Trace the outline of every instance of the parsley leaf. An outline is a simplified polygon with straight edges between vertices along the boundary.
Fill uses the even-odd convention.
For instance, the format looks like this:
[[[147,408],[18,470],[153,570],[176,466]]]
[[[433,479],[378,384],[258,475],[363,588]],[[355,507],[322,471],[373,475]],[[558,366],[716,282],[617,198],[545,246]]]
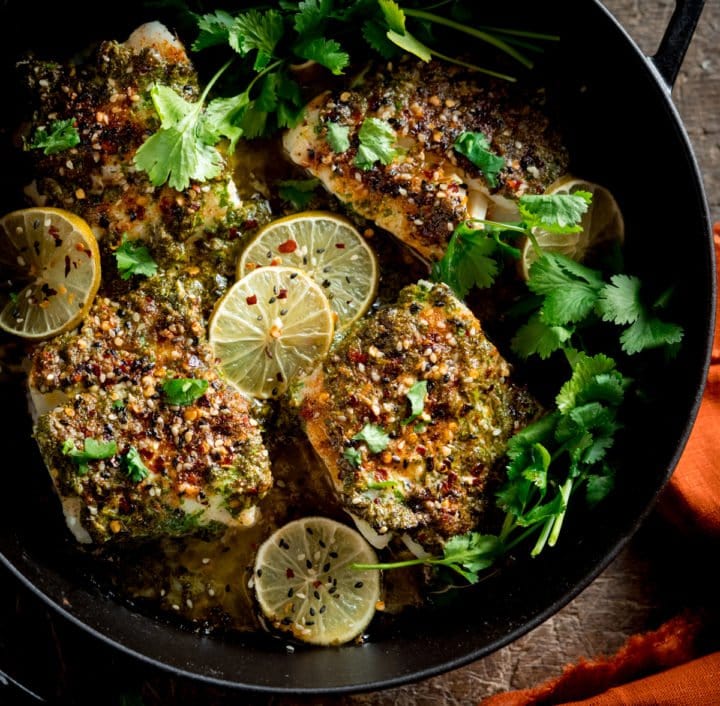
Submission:
[[[590,192],[577,191],[572,194],[556,194],[530,195],[522,196],[519,200],[519,209],[524,222],[528,230],[537,227],[552,233],[563,233],[578,232],[582,230],[580,223],[582,216],[587,210],[592,199]]]
[[[114,253],[120,277],[124,280],[128,280],[131,276],[136,275],[150,277],[156,274],[158,268],[147,247],[135,241],[128,240],[127,235],[124,233],[121,244]]]
[[[131,446],[127,452],[122,458],[123,466],[131,482],[138,483],[147,478],[150,472],[143,462],[139,452],[136,447]]]
[[[349,126],[341,125],[331,121],[326,123],[327,128],[326,139],[331,149],[336,153],[342,153],[346,151],[350,148],[349,133]]]
[[[302,180],[286,180],[278,182],[279,189],[278,190],[279,196],[284,200],[289,202],[299,211],[303,211],[315,196],[315,190],[321,182],[316,178]]]
[[[382,451],[388,446],[390,438],[386,432],[380,427],[374,424],[368,423],[360,431],[351,438],[354,440],[365,442],[368,448],[371,453],[378,453]]]
[[[89,472],[89,466],[88,462],[92,460],[101,460],[108,459],[117,454],[117,445],[114,440],[107,442],[90,438],[84,439],[84,446],[83,450],[78,450],[72,440],[66,439],[61,448],[62,454],[71,458],[77,465],[77,474],[83,476]]]
[[[467,158],[482,171],[489,185],[494,189],[497,185],[497,175],[505,166],[505,159],[490,152],[490,144],[484,133],[467,131],[460,134],[455,141],[454,150]]]
[[[208,387],[208,381],[203,379],[187,378],[167,379],[162,385],[162,389],[167,403],[171,405],[185,406],[193,403],[204,394]]]
[[[81,142],[79,133],[75,125],[75,119],[67,119],[65,120],[57,120],[50,124],[49,129],[42,127],[38,127],[28,147],[32,149],[42,149],[45,155],[52,155],[64,151],[77,145]]]
[[[372,169],[375,163],[379,161],[382,165],[389,165],[396,157],[403,155],[405,151],[395,145],[396,134],[393,128],[385,121],[375,118],[365,118],[358,133],[360,143],[354,164],[364,170]]]
[[[412,422],[423,414],[425,402],[427,397],[428,389],[428,384],[426,380],[416,382],[411,386],[406,394],[411,406],[409,417],[403,420],[402,424],[406,425]]]

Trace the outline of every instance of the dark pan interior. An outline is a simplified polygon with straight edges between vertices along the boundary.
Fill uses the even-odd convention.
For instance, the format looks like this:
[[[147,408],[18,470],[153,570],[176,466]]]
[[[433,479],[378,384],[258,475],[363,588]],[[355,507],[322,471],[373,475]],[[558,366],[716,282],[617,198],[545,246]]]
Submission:
[[[714,313],[714,266],[707,210],[699,174],[683,128],[666,92],[639,51],[597,1],[574,2],[572,18],[558,6],[543,4],[544,26],[564,36],[558,50],[540,69],[559,95],[575,173],[608,186],[616,195],[627,219],[627,268],[650,282],[677,284],[673,316],[687,332],[678,359],[669,363],[659,358],[640,372],[653,401],[634,410],[625,440],[617,490],[597,511],[570,516],[559,546],[533,561],[520,556],[512,565],[471,589],[460,591],[451,605],[401,619],[362,646],[286,652],[284,642],[242,637],[229,641],[197,636],[160,620],[134,611],[88,581],[85,569],[75,558],[29,431],[22,391],[4,385],[0,439],[4,449],[3,475],[5,503],[0,518],[0,556],[15,573],[57,609],[102,639],[158,665],[204,680],[263,691],[338,692],[381,688],[436,674],[489,654],[536,626],[575,596],[609,563],[645,517],[680,456],[696,412],[706,374]],[[128,4],[113,6],[110,14],[78,4],[46,6],[10,2],[2,22],[7,39],[3,72],[9,71],[6,59],[22,44],[48,47],[80,46],[86,36],[121,36],[140,21],[157,13]],[[3,169],[2,211],[22,206],[14,194],[12,169]],[[511,23],[519,27],[518,17],[532,17],[530,2],[526,12],[514,11]]]

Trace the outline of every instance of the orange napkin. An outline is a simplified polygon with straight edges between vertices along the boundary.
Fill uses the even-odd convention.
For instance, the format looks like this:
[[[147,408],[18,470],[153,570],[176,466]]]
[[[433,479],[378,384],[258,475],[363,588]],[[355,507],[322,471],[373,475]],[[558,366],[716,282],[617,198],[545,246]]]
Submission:
[[[709,706],[720,703],[720,652],[698,657],[697,639],[703,622],[702,615],[688,613],[672,619],[654,631],[634,636],[612,657],[581,661],[565,668],[562,675],[533,688],[500,694],[481,701],[481,706],[515,706],[548,705],[579,706]],[[720,537],[720,323],[717,323],[707,386],[695,425],[683,455],[659,503],[659,513],[683,532],[716,539]],[[716,258],[720,265],[720,222],[713,227]],[[720,268],[718,274],[718,291],[720,295]]]

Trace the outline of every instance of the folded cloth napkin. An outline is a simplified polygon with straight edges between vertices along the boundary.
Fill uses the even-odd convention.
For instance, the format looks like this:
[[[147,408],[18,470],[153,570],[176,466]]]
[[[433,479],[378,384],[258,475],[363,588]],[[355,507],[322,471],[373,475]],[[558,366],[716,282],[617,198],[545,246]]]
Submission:
[[[532,688],[495,695],[481,702],[481,706],[505,706],[558,705],[569,706],[705,706],[720,705],[720,651],[698,657],[698,638],[705,616],[696,612],[687,612],[668,621],[657,630],[634,636],[612,657],[581,661],[564,669],[563,675]],[[684,453],[659,502],[658,512],[689,537],[720,539],[720,322],[716,326],[708,381],[697,419]],[[720,222],[713,227],[716,259],[720,264]],[[720,269],[718,269],[718,291],[720,295]]]

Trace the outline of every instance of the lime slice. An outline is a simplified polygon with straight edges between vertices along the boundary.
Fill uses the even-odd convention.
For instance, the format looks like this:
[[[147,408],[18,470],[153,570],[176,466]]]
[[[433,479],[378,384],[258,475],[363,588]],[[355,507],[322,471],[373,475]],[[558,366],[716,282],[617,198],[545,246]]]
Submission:
[[[0,219],[0,268],[3,272],[1,296],[0,327],[10,333],[32,340],[45,339],[73,328],[87,315],[100,283],[100,258],[96,240],[88,224],[76,215],[60,209],[39,207],[14,211]]]
[[[592,182],[585,181],[568,175],[561,178],[548,187],[546,194],[570,194],[576,191],[586,191],[592,193],[592,202],[580,223],[582,230],[576,233],[562,234],[549,233],[540,229],[535,229],[534,234],[541,249],[561,254],[579,262],[583,262],[593,255],[615,242],[622,243],[624,239],[624,221],[619,207],[611,192],[604,187]],[[530,267],[537,258],[537,254],[528,238],[523,245],[520,265],[523,278],[528,280]]]
[[[358,532],[341,523],[323,517],[311,517],[291,522],[273,533],[259,548],[254,567],[254,584],[257,600],[264,615],[276,629],[292,633],[298,639],[317,645],[335,645],[347,642],[361,635],[373,617],[380,594],[380,572],[373,570],[354,570],[352,563],[377,564],[376,554]]]
[[[338,328],[344,328],[364,314],[369,308],[376,294],[378,281],[378,268],[375,255],[362,236],[349,221],[332,213],[309,211],[292,215],[272,222],[263,228],[244,251],[238,265],[238,277],[240,278],[259,267],[270,265],[285,265],[295,267],[309,274],[324,290],[338,319]]]
[[[328,351],[334,333],[333,316],[329,302],[321,287],[302,271],[288,267],[259,268],[235,283],[217,305],[209,325],[209,341],[224,376],[242,392],[250,396],[264,399],[281,395],[293,380],[312,371]]]

